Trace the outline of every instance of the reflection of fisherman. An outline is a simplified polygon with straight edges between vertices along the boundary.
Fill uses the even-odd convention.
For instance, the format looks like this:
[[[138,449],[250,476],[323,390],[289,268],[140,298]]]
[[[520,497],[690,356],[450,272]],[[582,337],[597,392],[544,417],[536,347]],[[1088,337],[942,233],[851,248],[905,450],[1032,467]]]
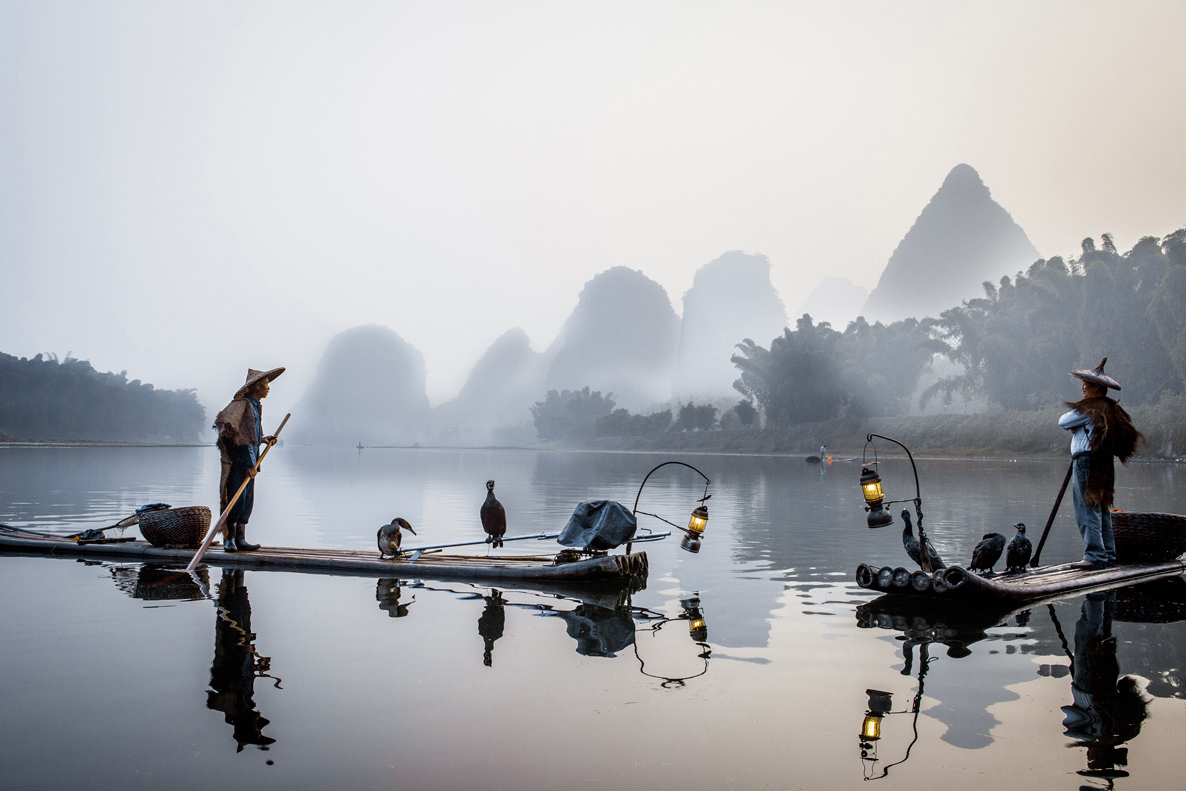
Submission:
[[[259,459],[261,442],[272,446],[276,441],[275,436],[263,436],[262,431],[262,409],[260,401],[268,395],[271,382],[286,370],[282,367],[267,372],[249,369],[245,384],[237,391],[233,400],[216,417],[214,427],[218,434],[217,442],[222,458],[222,474],[220,482],[220,511],[225,511],[230,499],[246,480],[247,485],[226,519],[224,530],[224,551],[254,551],[260,546],[246,542],[245,529],[253,508],[255,466]]]
[[[1141,724],[1147,715],[1147,704],[1133,676],[1119,677],[1119,666],[1116,655],[1116,639],[1110,634],[1115,602],[1115,591],[1087,594],[1082,605],[1081,616],[1075,628],[1075,649],[1072,664],[1072,705],[1062,707],[1067,735],[1087,745],[1088,773],[1103,776],[1124,776],[1114,771],[1116,765],[1127,765],[1127,750],[1117,747],[1139,735]]]
[[[505,621],[505,601],[498,590],[492,588],[490,596],[483,597],[486,603],[483,612],[478,620],[478,633],[483,639],[484,643],[483,664],[488,667],[492,667],[492,654],[495,641],[503,636]]]
[[[211,669],[211,689],[208,693],[207,707],[224,713],[226,722],[233,725],[238,752],[247,744],[263,747],[272,744],[275,740],[262,734],[262,729],[270,723],[255,707],[253,696],[256,671],[267,672],[269,662],[268,658],[257,658],[252,641],[250,618],[250,604],[241,569],[223,569],[218,596],[219,617],[216,623],[215,654]]]
[[[1116,562],[1116,552],[1110,512],[1114,493],[1114,456],[1126,463],[1143,436],[1135,428],[1128,413],[1115,401],[1106,396],[1107,388],[1122,389],[1116,380],[1104,373],[1105,357],[1097,369],[1072,371],[1070,375],[1083,380],[1081,387],[1084,398],[1077,402],[1065,404],[1072,410],[1059,417],[1059,426],[1072,432],[1071,448],[1073,472],[1073,503],[1077,525],[1086,546],[1083,560],[1071,565],[1081,568],[1103,568]]]

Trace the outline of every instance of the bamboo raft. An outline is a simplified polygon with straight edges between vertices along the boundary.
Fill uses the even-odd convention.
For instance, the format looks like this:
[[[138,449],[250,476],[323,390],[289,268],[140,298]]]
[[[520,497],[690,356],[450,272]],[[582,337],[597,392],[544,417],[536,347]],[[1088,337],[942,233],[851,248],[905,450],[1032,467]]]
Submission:
[[[1020,603],[1068,594],[1116,587],[1181,575],[1186,569],[1186,560],[1176,559],[1165,561],[1124,563],[1102,569],[1073,568],[1070,562],[1011,573],[982,576],[957,565],[929,574],[900,567],[880,567],[861,563],[856,572],[856,582],[860,587],[884,593],[950,600]]]
[[[306,571],[414,579],[561,582],[645,579],[648,569],[646,553],[641,551],[622,555],[601,554],[565,562],[566,554],[534,556],[474,556],[425,553],[414,561],[404,556],[380,559],[375,551],[263,547],[250,553],[230,553],[211,548],[202,561],[213,565],[268,570]],[[81,541],[0,525],[0,551],[27,554],[133,560],[186,564],[193,556],[195,550],[155,547],[145,541],[132,539],[109,539],[97,541]]]

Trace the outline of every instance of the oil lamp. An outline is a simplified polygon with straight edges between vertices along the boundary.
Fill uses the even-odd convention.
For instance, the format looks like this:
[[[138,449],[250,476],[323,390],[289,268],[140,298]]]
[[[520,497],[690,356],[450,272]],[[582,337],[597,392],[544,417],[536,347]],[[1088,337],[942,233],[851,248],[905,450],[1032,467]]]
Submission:
[[[879,740],[882,721],[892,706],[892,693],[870,689],[866,691],[869,697],[868,710],[863,721],[860,738],[862,742],[873,742]]]
[[[708,519],[708,508],[702,503],[693,510],[687,528],[681,528],[685,534],[685,538],[681,542],[681,548],[692,553],[698,553],[700,549],[703,535]]]
[[[877,472],[868,466],[863,466],[860,481],[868,513],[867,524],[869,528],[878,528],[890,525],[893,520],[892,515],[883,508],[884,495],[881,483],[881,479]]]

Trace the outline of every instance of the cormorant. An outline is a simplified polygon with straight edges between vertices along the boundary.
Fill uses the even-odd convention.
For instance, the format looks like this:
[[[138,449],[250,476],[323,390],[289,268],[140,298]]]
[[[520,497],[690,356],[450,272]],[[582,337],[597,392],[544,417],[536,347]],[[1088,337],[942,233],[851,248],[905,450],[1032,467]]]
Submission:
[[[1033,547],[1031,542],[1026,535],[1026,527],[1024,523],[1018,523],[1014,526],[1017,530],[1016,535],[1009,541],[1006,551],[1006,572],[1012,572],[1023,571],[1031,561]]]
[[[901,513],[904,524],[902,539],[905,550],[909,557],[921,567],[921,559],[920,542],[913,534],[913,527],[909,510],[904,509]],[[938,554],[933,545],[928,538],[927,545],[927,551],[932,570],[945,569],[946,565]]]
[[[401,528],[406,529],[415,535],[416,533],[409,522],[401,517],[396,517],[390,523],[379,528],[377,532],[377,543],[381,559],[388,554],[396,557],[399,553],[402,541]]]
[[[969,570],[984,572],[991,575],[993,565],[999,560],[1006,544],[1006,537],[999,533],[990,533],[984,535],[982,539],[973,549]]]
[[[495,480],[488,480],[486,484],[487,496],[480,510],[480,516],[484,530],[488,535],[485,543],[491,543],[494,548],[503,547],[503,537],[506,531],[506,513],[504,507],[494,494]]]

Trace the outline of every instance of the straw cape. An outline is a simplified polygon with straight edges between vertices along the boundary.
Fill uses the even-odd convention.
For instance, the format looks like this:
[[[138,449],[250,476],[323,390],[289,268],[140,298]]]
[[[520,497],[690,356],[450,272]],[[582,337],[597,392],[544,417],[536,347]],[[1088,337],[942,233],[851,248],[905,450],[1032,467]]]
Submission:
[[[1101,362],[1097,368],[1093,369],[1079,369],[1071,371],[1069,375],[1073,377],[1119,391],[1121,390],[1121,386],[1114,378],[1104,373],[1104,367],[1107,361],[1107,356]]]
[[[269,383],[277,378],[286,370],[285,367],[280,367],[267,371],[262,371],[249,368],[245,383],[236,393],[234,397],[236,399],[244,397],[249,391],[253,385],[262,380],[268,381]]]

